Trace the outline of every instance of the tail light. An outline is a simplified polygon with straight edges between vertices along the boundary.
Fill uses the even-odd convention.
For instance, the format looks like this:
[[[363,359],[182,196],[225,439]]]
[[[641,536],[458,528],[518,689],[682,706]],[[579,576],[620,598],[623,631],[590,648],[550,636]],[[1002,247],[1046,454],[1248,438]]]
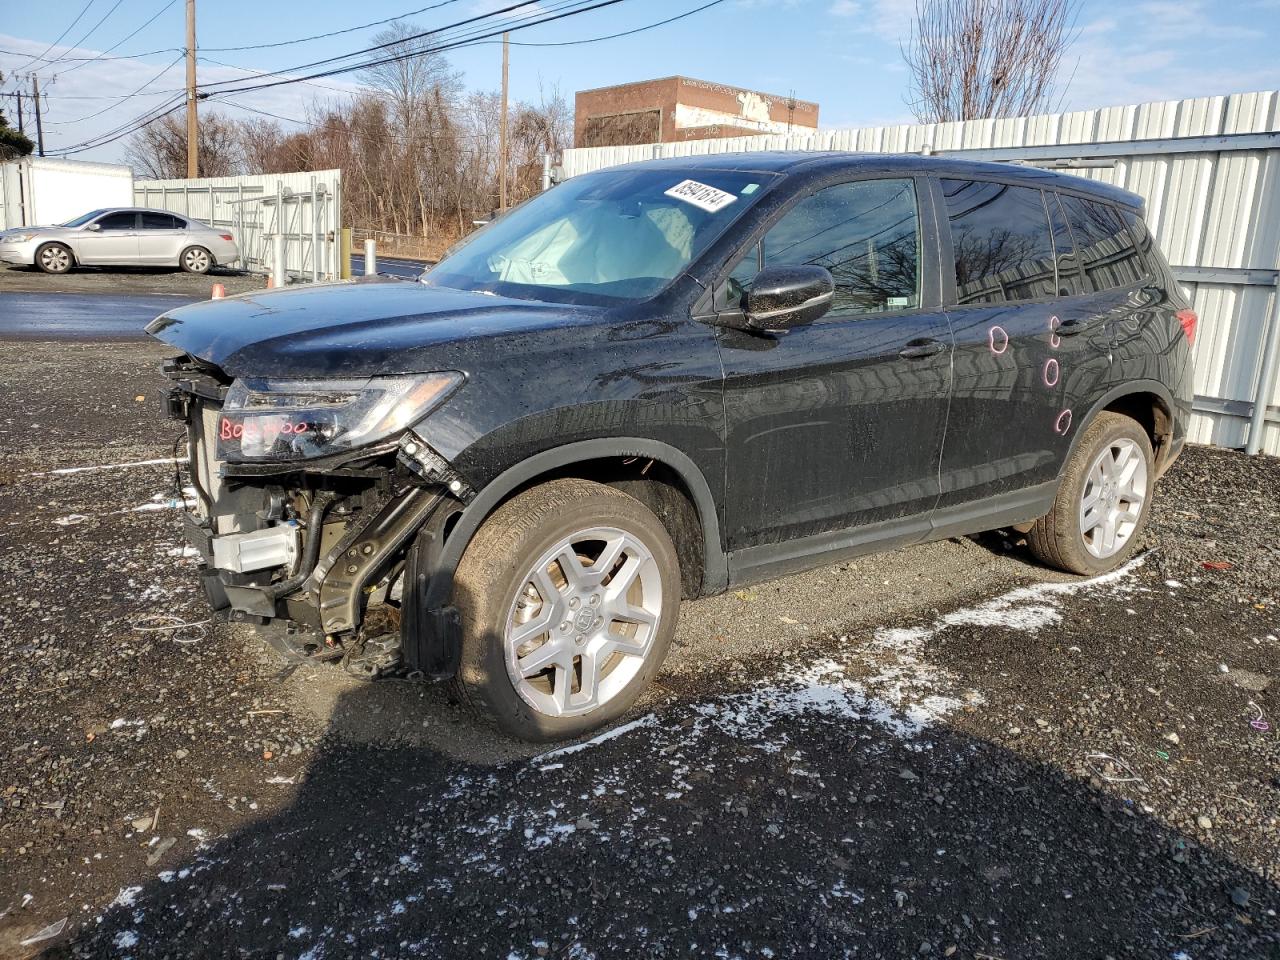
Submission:
[[[230,242],[234,240],[233,235],[229,234],[221,234],[220,237],[222,240]],[[1193,326],[1194,324],[1194,319],[1193,320]],[[1194,313],[1192,317],[1194,318]]]
[[[1195,311],[1190,309],[1184,309],[1177,312],[1176,316],[1187,338],[1189,345],[1193,346],[1198,322],[1198,317]]]

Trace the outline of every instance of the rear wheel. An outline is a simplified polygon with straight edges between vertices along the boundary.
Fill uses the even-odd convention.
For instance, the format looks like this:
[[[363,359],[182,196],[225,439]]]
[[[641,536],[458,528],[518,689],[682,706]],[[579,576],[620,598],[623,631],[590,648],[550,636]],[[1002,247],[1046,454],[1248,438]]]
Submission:
[[[660,667],[668,649],[678,615],[681,581],[675,547],[659,519],[637,499],[611,488],[583,480],[563,478],[528,490],[504,504],[482,525],[465,552],[455,576],[454,602],[462,621],[462,657],[456,684],[461,700],[492,717],[505,732],[531,741],[577,737],[614,720],[629,708]]]
[[[70,249],[62,243],[47,243],[39,248],[35,257],[35,263],[43,272],[54,274],[62,274],[68,272],[74,263],[74,258]]]
[[[192,246],[183,251],[180,257],[180,265],[184,271],[195,274],[206,274],[213,264],[212,254],[207,249],[197,246]]]
[[[1104,411],[1086,428],[1066,469],[1052,510],[1035,523],[1028,535],[1029,548],[1042,562],[1079,574],[1100,574],[1116,568],[1133,554],[1148,521],[1155,476],[1153,451],[1146,431],[1135,421],[1120,414]]]

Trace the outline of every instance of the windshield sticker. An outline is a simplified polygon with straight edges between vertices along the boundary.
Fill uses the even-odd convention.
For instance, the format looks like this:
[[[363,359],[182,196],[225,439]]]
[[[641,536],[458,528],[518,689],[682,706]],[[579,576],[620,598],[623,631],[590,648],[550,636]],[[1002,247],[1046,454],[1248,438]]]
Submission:
[[[735,201],[737,196],[691,179],[687,179],[665,191],[665,195],[684,201],[708,212],[715,213]]]

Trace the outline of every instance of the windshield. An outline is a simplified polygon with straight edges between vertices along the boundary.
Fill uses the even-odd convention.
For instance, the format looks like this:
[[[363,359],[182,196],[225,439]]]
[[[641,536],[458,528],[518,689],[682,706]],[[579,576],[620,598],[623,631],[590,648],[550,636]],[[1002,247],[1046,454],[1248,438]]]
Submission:
[[[763,193],[771,174],[707,170],[623,169],[578,176],[536,197],[477,232],[430,271],[424,279],[432,285],[531,299],[591,302],[647,298],[662,290]]]
[[[83,225],[96,218],[107,211],[104,209],[97,209],[60,225],[66,227],[78,227]]]

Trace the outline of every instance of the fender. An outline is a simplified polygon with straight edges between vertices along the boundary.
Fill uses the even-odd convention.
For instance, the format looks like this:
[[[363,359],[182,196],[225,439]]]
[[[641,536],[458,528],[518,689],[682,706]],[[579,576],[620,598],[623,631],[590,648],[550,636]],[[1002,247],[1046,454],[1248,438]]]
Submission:
[[[452,591],[453,577],[463,553],[481,524],[510,493],[537,476],[584,461],[612,457],[642,457],[657,460],[676,471],[688,487],[703,530],[704,544],[703,593],[712,594],[724,591],[728,582],[728,567],[721,540],[720,527],[715,502],[708,484],[696,464],[683,452],[663,442],[646,438],[612,437],[575,442],[543,451],[506,470],[485,486],[465,508],[438,555],[423,602],[426,611],[436,611],[448,604]]]
[[[1158,381],[1144,379],[1123,382],[1114,386],[1102,394],[1093,404],[1084,418],[1072,427],[1072,437],[1067,454],[1063,461],[1063,472],[1074,455],[1080,438],[1087,427],[1109,404],[1126,396],[1146,393],[1155,395],[1159,399],[1172,423],[1175,417],[1176,406],[1169,389]]]

